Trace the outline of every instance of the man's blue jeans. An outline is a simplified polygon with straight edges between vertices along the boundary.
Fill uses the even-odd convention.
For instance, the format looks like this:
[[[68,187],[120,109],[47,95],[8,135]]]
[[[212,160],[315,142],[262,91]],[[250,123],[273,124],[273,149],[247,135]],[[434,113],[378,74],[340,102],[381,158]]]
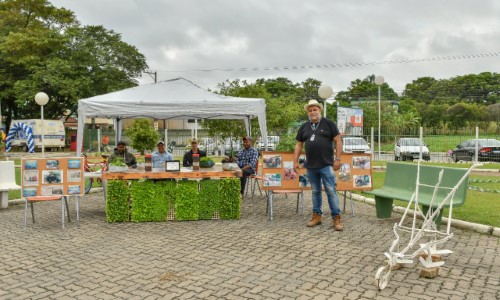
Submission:
[[[329,165],[321,168],[308,168],[307,173],[311,186],[312,190],[312,194],[313,212],[317,214],[322,215],[322,196],[321,183],[322,181],[327,195],[328,202],[331,213],[332,218],[340,214],[339,203],[338,197],[336,191],[336,180],[332,165]]]

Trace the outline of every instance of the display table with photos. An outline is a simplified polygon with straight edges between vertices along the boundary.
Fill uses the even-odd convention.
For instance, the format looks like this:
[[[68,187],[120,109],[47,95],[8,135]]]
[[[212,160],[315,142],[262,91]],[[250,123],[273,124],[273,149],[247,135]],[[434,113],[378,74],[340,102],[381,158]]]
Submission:
[[[102,177],[106,182],[106,217],[108,222],[120,222],[131,221],[135,222],[158,221],[171,221],[213,219],[239,219],[241,202],[240,187],[240,181],[241,171],[224,171],[221,166],[217,165],[211,168],[204,168],[194,171],[190,168],[181,168],[177,171],[166,171],[155,169],[147,172],[143,170],[131,169],[124,172],[103,172]]]
[[[310,190],[311,186],[307,174],[307,159],[304,153],[299,158],[299,162],[298,175],[294,170],[294,153],[290,152],[267,152],[265,151],[261,153],[263,158],[262,173],[263,190],[268,191],[267,210],[271,221],[273,218],[273,193],[293,193],[300,194],[303,202],[302,190]],[[335,171],[337,188],[336,186],[337,191],[370,190],[373,188],[372,183],[372,167],[371,154],[344,153],[341,158],[341,165],[339,170]]]

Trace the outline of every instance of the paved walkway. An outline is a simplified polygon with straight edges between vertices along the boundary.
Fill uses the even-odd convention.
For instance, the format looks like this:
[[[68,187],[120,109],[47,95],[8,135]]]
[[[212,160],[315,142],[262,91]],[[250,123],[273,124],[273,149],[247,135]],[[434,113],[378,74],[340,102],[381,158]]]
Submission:
[[[0,211],[0,299],[458,299],[500,299],[500,238],[457,229],[453,230],[455,235],[445,246],[456,252],[446,258],[439,277],[432,279],[419,278],[418,265],[393,272],[388,287],[380,292],[374,286],[374,274],[381,264],[393,238],[392,225],[397,219],[380,221],[376,219],[374,206],[356,202],[356,214],[343,214],[345,232],[335,232],[327,218],[321,226],[308,229],[305,225],[310,216],[295,214],[295,197],[275,196],[274,221],[269,221],[265,211],[265,199],[261,196],[253,206],[250,199],[245,199],[240,220],[149,223],[106,223],[102,193],[96,193],[82,200],[80,228],[72,221],[63,232],[60,226],[60,203],[45,203],[36,205],[37,224],[30,224],[25,232],[22,228],[24,205],[15,205]],[[306,192],[306,210],[310,210],[310,193]]]

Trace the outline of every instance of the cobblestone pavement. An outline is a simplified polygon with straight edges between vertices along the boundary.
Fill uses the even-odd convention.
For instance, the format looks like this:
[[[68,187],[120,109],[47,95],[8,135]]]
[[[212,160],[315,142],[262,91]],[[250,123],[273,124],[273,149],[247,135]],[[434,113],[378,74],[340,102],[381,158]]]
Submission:
[[[419,278],[418,265],[391,272],[389,286],[380,292],[373,284],[376,270],[380,267],[393,238],[392,225],[397,219],[380,221],[376,219],[374,206],[357,202],[355,216],[348,212],[341,217],[347,230],[340,232],[333,231],[331,221],[325,216],[323,225],[313,228],[305,227],[309,214],[300,215],[295,213],[295,197],[275,196],[274,221],[269,221],[265,211],[265,197],[258,198],[253,206],[249,198],[244,199],[240,220],[227,220],[150,223],[106,223],[102,192],[83,198],[81,205],[81,222],[79,228],[73,220],[63,232],[60,225],[60,203],[39,203],[35,208],[37,223],[23,230],[24,205],[15,205],[0,211],[0,299],[500,299],[500,243],[498,237],[455,229],[453,238],[446,243],[447,248],[456,252],[447,257],[438,277],[434,279]],[[306,212],[310,209],[310,193],[306,193]],[[71,207],[71,215],[75,220],[75,210]]]

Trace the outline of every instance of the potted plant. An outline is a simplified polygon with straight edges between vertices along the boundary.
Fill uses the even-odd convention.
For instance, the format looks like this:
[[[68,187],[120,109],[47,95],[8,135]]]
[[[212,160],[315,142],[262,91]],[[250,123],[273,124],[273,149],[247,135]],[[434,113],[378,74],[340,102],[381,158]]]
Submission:
[[[214,166],[215,164],[213,160],[208,157],[203,157],[199,159],[201,160],[200,161],[199,166],[202,168],[210,168]]]

